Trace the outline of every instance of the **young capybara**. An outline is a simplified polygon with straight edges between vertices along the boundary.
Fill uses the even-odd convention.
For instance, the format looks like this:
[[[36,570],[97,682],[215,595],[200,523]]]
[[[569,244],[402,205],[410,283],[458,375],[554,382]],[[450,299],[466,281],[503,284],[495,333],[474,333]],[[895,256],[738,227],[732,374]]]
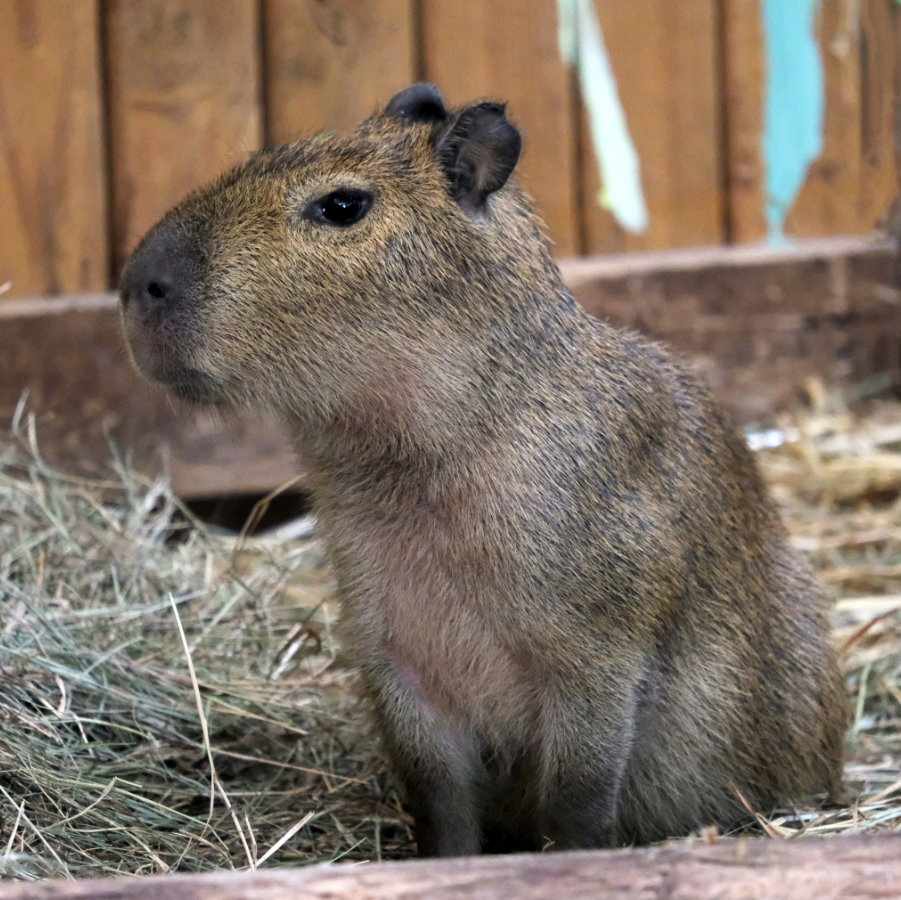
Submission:
[[[338,580],[346,637],[355,650],[392,765],[414,817],[420,855],[458,855],[490,850],[594,847],[660,840],[713,823],[728,829],[749,816],[737,793],[758,810],[839,791],[846,708],[821,590],[791,547],[746,445],[687,364],[666,349],[588,317],[564,286],[530,203],[512,177],[521,142],[501,103],[483,102],[449,113],[435,87],[415,84],[344,138],[331,133],[260,153],[176,206],[145,237],[125,267],[121,289],[123,321],[135,363],[146,377],[189,401],[278,416],[293,433]]]

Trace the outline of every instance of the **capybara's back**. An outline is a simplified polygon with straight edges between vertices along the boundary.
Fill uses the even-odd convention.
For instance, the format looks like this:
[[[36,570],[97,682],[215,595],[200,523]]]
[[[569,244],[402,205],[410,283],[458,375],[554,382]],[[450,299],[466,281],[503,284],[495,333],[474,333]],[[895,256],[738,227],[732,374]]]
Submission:
[[[839,792],[846,707],[821,590],[790,546],[749,450],[689,368],[667,350],[587,317],[564,287],[529,202],[512,177],[521,143],[501,104],[482,103],[449,113],[434,88],[418,84],[347,136],[325,135],[259,154],[170,211],[136,249],[122,278],[123,319],[135,362],[147,377],[196,402],[277,414],[293,433],[337,574],[347,639],[354,648],[394,769],[406,793],[422,854],[603,846],[655,840],[711,824],[728,828],[778,804],[820,799]]]
[[[617,555],[628,545],[639,567],[617,567],[615,588],[602,579],[597,592],[635,598],[635,615],[647,619],[648,674],[638,717],[641,733],[625,766],[617,841],[645,842],[685,833],[709,821],[729,829],[748,814],[737,792],[758,811],[770,812],[775,805],[807,800],[822,792],[835,799],[841,795],[841,758],[848,708],[830,640],[830,628],[822,591],[805,564],[789,546],[785,531],[763,486],[751,452],[692,372],[662,349],[602,328],[596,339],[598,360],[615,355],[632,360],[628,383],[645,385],[638,397],[628,389],[618,404],[636,418],[625,433],[635,437],[645,429],[643,447],[607,448],[604,456],[629,460],[604,503],[605,516],[593,526],[593,539]],[[610,527],[613,522],[631,523],[628,535]],[[637,632],[642,624],[629,622],[623,628]],[[595,402],[601,406],[611,403],[597,395]]]

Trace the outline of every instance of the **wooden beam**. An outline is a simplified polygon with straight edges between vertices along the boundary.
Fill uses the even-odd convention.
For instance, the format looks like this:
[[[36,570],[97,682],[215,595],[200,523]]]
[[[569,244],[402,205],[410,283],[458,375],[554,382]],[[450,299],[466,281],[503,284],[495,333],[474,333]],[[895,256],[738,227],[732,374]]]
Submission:
[[[50,464],[89,476],[108,476],[112,441],[137,469],[151,475],[168,470],[176,493],[188,497],[267,491],[299,473],[297,462],[277,428],[237,417],[227,421],[207,411],[190,412],[189,407],[170,401],[164,393],[145,384],[132,369],[123,340],[115,295],[91,295],[0,303],[0,428],[7,428],[26,390],[26,410],[35,413],[40,453]]]
[[[649,900],[784,900],[825,897],[847,900],[896,900],[901,882],[901,834],[784,841],[765,839],[722,840],[714,844],[692,840],[656,847],[624,850],[501,856],[360,865],[319,865],[306,868],[193,876],[170,876],[71,882],[41,882],[0,886],[0,900],[248,900],[292,900],[300,896],[312,900],[400,900],[427,897],[431,900],[571,900],[591,897],[618,900],[640,897]]]
[[[894,241],[846,238],[801,242],[777,248],[757,246],[634,254],[565,261],[560,265],[565,279],[588,311],[619,326],[632,328],[668,343],[695,359],[719,394],[744,423],[757,421],[791,404],[803,379],[814,375],[831,387],[848,387],[877,374],[896,373],[901,335],[901,305],[895,279],[896,251]],[[235,417],[230,421],[171,403],[163,393],[144,384],[132,371],[123,343],[114,295],[87,296],[0,303],[0,429],[7,427],[25,390],[29,390],[27,408],[35,413],[40,447],[48,462],[68,470],[102,474],[110,457],[108,434],[140,470],[154,475],[168,465],[176,492],[187,497],[266,491],[282,484],[301,470],[278,428]]]
[[[564,262],[561,267],[566,281],[587,311],[617,326],[633,329],[670,344],[695,361],[717,394],[743,422],[754,422],[792,405],[805,378],[816,377],[829,387],[847,388],[878,374],[896,376],[901,338],[901,309],[896,272],[896,247],[894,241],[865,238],[825,238],[772,247],[763,245],[639,254]]]

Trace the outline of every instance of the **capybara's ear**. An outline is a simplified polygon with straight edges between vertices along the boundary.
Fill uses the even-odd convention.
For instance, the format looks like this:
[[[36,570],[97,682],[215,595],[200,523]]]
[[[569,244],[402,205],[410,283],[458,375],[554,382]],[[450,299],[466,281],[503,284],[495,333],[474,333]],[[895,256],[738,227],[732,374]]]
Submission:
[[[468,214],[473,215],[481,211],[488,196],[503,187],[517,163],[521,148],[521,137],[518,131],[506,118],[504,103],[484,102],[464,109],[454,116],[438,138],[437,149],[451,182],[454,198]]]
[[[384,114],[388,116],[393,116],[419,123],[434,123],[446,121],[448,114],[443,103],[440,93],[435,86],[423,83],[418,83],[407,88],[395,95],[389,102],[385,109]]]

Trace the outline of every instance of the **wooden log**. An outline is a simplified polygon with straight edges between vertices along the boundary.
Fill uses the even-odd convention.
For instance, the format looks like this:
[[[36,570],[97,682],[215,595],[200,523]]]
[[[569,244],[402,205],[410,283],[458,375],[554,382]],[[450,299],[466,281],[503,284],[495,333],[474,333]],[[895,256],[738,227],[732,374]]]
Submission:
[[[0,58],[4,72],[0,78],[0,285],[10,282],[10,290],[0,295],[0,302],[41,294],[98,291],[107,286],[108,256],[100,75],[100,34],[96,0],[60,4],[54,0],[32,0],[26,3],[0,3]]]
[[[696,360],[721,398],[735,410],[741,422],[756,422],[791,404],[803,379],[816,375],[829,387],[846,388],[871,376],[897,372],[901,324],[894,241],[856,238],[818,240],[777,248],[759,246],[633,254],[562,262],[563,277],[589,312],[622,327],[629,327],[669,343]],[[40,446],[47,461],[66,469],[101,474],[110,455],[106,434],[131,455],[136,467],[151,474],[163,469],[165,453],[176,491],[186,497],[266,491],[297,475],[299,467],[279,429],[236,417],[228,422],[206,411],[190,413],[141,381],[133,372],[124,349],[114,295],[97,296],[0,303],[0,428],[6,428],[26,388],[29,408],[36,413]]]
[[[206,875],[169,876],[75,882],[43,882],[0,886],[0,900],[249,900],[293,900],[298,897],[326,900],[400,900],[426,897],[432,900],[576,900],[592,896],[609,900],[797,900],[809,898],[841,898],[845,900],[897,900],[901,878],[901,834],[782,841],[762,838],[723,840],[713,844],[692,840],[642,849],[502,856],[360,865],[318,865],[307,868]]]

